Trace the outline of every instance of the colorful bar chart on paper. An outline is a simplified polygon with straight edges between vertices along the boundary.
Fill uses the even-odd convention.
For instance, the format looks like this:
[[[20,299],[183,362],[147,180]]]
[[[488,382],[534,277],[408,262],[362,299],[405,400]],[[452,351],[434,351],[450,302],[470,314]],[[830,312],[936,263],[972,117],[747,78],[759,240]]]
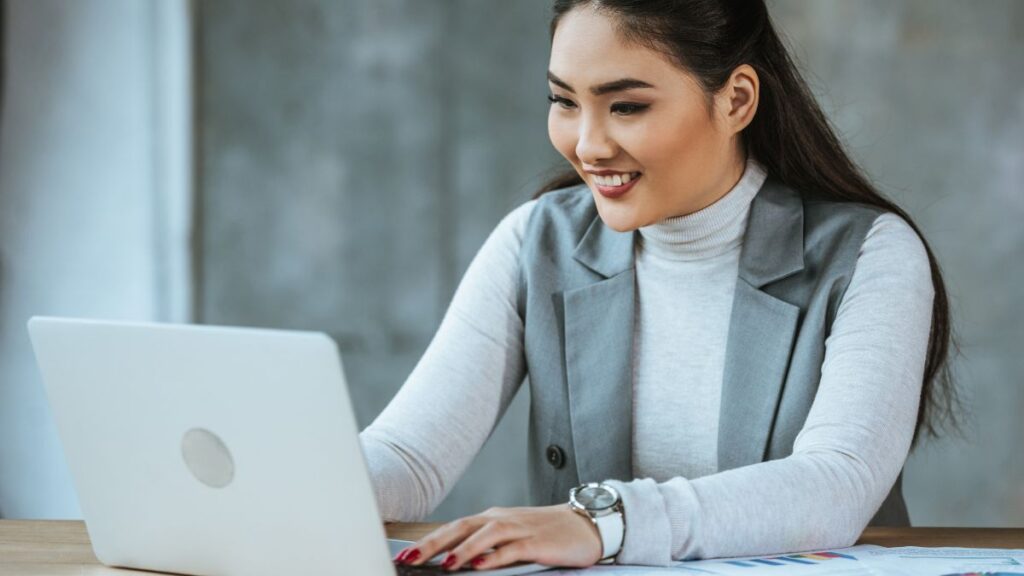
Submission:
[[[795,564],[808,565],[830,560],[841,559],[856,561],[856,558],[850,555],[827,551],[823,552],[777,556],[739,560],[732,560],[723,562],[734,566],[745,567],[772,566],[791,566]]]
[[[874,545],[861,545],[843,549],[811,552],[798,552],[783,554],[687,561],[675,563],[671,568],[678,571],[726,576],[756,576],[760,574],[768,574],[780,576],[861,576],[876,575],[861,560],[860,556],[864,553],[881,548]]]

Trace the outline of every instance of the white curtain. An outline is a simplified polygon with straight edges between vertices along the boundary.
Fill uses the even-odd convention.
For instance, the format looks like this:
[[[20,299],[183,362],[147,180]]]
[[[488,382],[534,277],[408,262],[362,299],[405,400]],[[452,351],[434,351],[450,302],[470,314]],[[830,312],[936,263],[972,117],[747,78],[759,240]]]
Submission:
[[[78,518],[80,512],[26,333],[26,322],[31,315],[59,315],[140,320],[187,321],[191,318],[192,284],[190,269],[192,143],[190,6],[188,0],[135,1],[130,0],[6,0],[3,51],[5,75],[0,141],[0,516],[8,518]]]

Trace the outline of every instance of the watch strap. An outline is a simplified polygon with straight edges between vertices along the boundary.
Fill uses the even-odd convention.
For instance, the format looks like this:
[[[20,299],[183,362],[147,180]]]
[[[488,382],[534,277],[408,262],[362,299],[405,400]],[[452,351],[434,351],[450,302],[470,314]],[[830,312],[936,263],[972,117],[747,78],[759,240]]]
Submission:
[[[620,510],[615,510],[614,512],[598,517],[592,519],[597,527],[602,541],[602,560],[614,558],[620,551],[623,543],[624,535],[624,524],[623,515]]]

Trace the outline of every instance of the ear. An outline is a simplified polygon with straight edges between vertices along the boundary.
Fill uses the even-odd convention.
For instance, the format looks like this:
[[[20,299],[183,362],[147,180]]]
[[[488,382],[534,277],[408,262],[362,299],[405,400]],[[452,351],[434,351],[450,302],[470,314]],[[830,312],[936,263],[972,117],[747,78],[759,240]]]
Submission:
[[[753,119],[755,115],[759,98],[759,78],[754,68],[747,64],[742,64],[734,70],[725,84],[715,97],[716,107],[721,125],[731,133],[737,133],[743,130]]]

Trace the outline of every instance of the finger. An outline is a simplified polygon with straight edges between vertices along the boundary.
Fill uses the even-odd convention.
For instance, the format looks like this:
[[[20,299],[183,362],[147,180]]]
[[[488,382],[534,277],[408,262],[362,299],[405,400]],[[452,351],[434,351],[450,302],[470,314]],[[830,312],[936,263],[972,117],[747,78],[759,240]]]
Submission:
[[[494,548],[528,536],[529,532],[519,523],[494,518],[483,525],[450,551],[445,561],[445,567],[454,570],[458,569],[476,557]]]
[[[418,541],[414,546],[409,549],[409,553],[405,557],[405,563],[413,565],[420,565],[428,561],[439,553],[454,547],[479,528],[486,520],[477,516],[469,516],[443,525]]]
[[[474,569],[483,570],[498,568],[517,562],[524,561],[532,561],[536,554],[535,548],[537,544],[533,538],[526,538],[517,540],[499,547],[494,552],[471,559],[471,565]]]

